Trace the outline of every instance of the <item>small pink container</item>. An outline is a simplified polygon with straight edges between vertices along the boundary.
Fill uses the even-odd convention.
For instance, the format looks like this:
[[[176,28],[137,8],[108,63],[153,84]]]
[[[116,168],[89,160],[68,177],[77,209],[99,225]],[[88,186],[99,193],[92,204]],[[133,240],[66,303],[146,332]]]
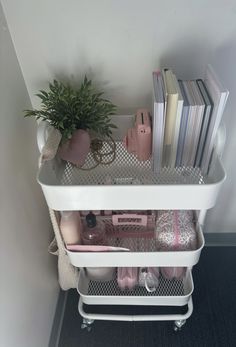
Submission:
[[[147,109],[139,109],[137,111],[134,128],[128,129],[127,133],[123,140],[123,144],[127,151],[135,155],[139,161],[145,161],[149,159],[151,155],[152,149],[152,137],[151,122],[149,113]]]

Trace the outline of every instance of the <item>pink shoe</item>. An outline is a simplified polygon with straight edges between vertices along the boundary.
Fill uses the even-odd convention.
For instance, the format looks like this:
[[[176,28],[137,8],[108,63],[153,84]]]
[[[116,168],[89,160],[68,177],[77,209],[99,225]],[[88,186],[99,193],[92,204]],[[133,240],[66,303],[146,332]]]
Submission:
[[[119,269],[118,267],[117,278],[118,286],[123,290],[127,288],[130,290],[131,290],[134,288],[138,281],[138,268],[134,267],[120,267]]]
[[[182,279],[185,275],[186,271],[186,268],[184,267],[162,267],[161,269],[161,273],[163,277],[169,280],[175,279],[178,280]]]

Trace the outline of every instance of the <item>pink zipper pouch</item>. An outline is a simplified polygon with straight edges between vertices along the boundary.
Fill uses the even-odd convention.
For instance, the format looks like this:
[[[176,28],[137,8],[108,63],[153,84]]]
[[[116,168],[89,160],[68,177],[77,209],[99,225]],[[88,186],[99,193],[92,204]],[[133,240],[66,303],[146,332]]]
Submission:
[[[176,210],[168,210],[166,211],[159,211],[157,220],[156,225],[156,233],[157,247],[159,251],[184,251],[193,250],[197,248],[197,237],[193,221],[193,216],[192,211]]]
[[[169,211],[159,211],[158,216],[156,227],[156,232],[157,246],[159,251],[187,251],[196,249],[197,245],[197,237],[193,221],[193,216],[192,211],[176,210],[171,210]],[[160,270],[163,277],[169,280],[175,279],[178,280],[182,279],[185,275],[186,271],[186,267],[162,267]]]

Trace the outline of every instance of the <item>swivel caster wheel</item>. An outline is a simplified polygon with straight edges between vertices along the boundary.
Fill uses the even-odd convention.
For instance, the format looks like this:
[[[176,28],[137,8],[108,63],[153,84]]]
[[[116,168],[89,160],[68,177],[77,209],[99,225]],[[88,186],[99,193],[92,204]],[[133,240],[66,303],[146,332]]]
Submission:
[[[83,318],[83,323],[81,325],[81,329],[85,329],[89,332],[91,331],[93,322],[95,321],[91,319],[89,319]]]
[[[180,331],[186,322],[186,320],[176,320],[174,323],[174,324],[173,328],[175,332],[176,332]]]

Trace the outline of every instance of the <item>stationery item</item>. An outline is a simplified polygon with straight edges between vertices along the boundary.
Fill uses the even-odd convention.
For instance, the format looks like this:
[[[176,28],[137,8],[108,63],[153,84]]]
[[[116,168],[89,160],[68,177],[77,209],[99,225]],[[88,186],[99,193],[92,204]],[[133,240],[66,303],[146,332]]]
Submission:
[[[178,93],[178,98],[176,116],[175,125],[173,133],[173,137],[172,141],[170,159],[170,165],[173,169],[175,167],[176,161],[177,156],[178,142],[180,131],[181,118],[182,114],[183,106],[184,99],[183,98],[179,84],[175,75],[173,73],[173,82]]]
[[[196,156],[201,129],[204,112],[205,108],[205,104],[203,99],[199,91],[196,81],[189,81],[189,84],[192,91],[193,97],[196,107],[196,112],[193,127],[193,133],[191,150],[190,154],[189,163],[190,166],[194,166],[195,160],[196,160]]]
[[[96,217],[91,211],[86,217],[86,218],[83,224],[82,241],[83,245],[102,245],[106,243],[105,231],[105,227],[103,222],[99,219],[98,221]]]
[[[205,75],[204,82],[213,101],[214,105],[213,111],[210,119],[203,155],[201,165],[202,171],[205,175],[208,171],[213,150],[217,131],[225,108],[226,102],[228,98],[229,92],[224,86],[219,79],[211,65],[208,65],[206,71]]]
[[[114,278],[115,274],[115,268],[113,267],[87,267],[85,270],[85,272],[88,278],[93,281],[110,281]]]
[[[174,132],[175,130],[176,116],[178,105],[178,92],[173,75],[173,72],[169,69],[163,69],[162,74],[164,83],[165,97],[167,101],[166,115],[165,126],[164,143],[164,147],[163,166],[170,166],[171,162],[171,147],[173,144]]]
[[[148,110],[144,109],[138,109],[135,120],[135,124],[134,128],[128,129],[127,135],[123,138],[123,144],[129,153],[132,153],[137,156],[138,161],[145,161],[149,159],[151,155],[152,145],[152,135],[150,118]]]
[[[139,285],[146,288],[147,291],[151,293],[155,291],[156,291],[157,288],[159,284],[159,268],[155,267],[141,267],[139,270]]]
[[[179,80],[179,85],[183,99],[183,108],[181,118],[180,129],[179,134],[177,151],[176,160],[176,166],[179,167],[182,165],[182,158],[183,154],[184,146],[185,139],[187,126],[189,113],[190,108],[190,104],[185,92],[183,85],[183,81],[181,80]]]
[[[131,290],[137,285],[138,281],[138,268],[136,267],[119,267],[117,271],[117,282],[119,287],[123,290],[127,289]]]
[[[61,211],[60,229],[61,231],[62,236],[66,245],[71,244],[77,244],[81,242],[82,225],[79,212],[77,211]]]
[[[197,108],[197,106],[195,102],[193,97],[192,92],[190,85],[190,81],[183,81],[184,92],[185,91],[189,106],[189,111],[187,125],[185,137],[183,150],[182,157],[182,166],[190,166],[190,158],[192,146],[192,142],[194,131],[194,124],[196,116]]]
[[[174,279],[179,280],[183,278],[185,276],[186,272],[186,268],[184,267],[161,267],[160,270],[163,277],[169,280],[173,280]]]
[[[124,214],[117,214],[112,216],[112,223],[114,226],[123,225],[132,225],[145,226],[146,228],[147,224],[148,216],[146,215],[133,214],[127,213]]]
[[[157,72],[153,72],[153,100],[154,98],[153,107],[153,122],[152,127],[153,125],[152,138],[152,157],[153,169],[154,173],[159,173],[161,169],[162,165],[163,144],[164,138],[165,114],[166,109],[165,106],[165,102],[162,77],[160,71],[155,71]]]
[[[120,213],[120,210],[118,214],[112,215],[112,232],[108,232],[109,237],[117,237],[120,239],[138,239],[153,239],[154,235],[154,232],[156,216],[155,214],[148,214],[144,211],[136,211],[138,213]],[[122,244],[122,247],[129,248],[129,246],[127,243],[126,245]],[[135,243],[130,240],[133,247]]]
[[[203,99],[205,104],[205,108],[201,130],[198,146],[197,154],[196,156],[195,165],[196,167],[200,167],[206,139],[210,120],[214,105],[212,100],[204,83],[203,80],[199,79],[195,82],[197,82],[198,87]]]

